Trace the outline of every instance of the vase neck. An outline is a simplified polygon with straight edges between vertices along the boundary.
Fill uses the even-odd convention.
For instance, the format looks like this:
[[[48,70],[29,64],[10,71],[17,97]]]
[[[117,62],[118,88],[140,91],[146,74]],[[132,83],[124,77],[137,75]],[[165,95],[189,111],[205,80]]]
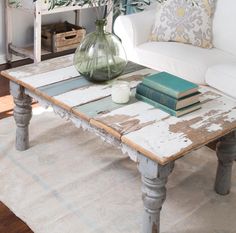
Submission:
[[[107,23],[107,20],[105,19],[98,19],[100,20],[96,20],[95,23],[96,27],[96,31],[99,33],[105,33],[105,27]]]

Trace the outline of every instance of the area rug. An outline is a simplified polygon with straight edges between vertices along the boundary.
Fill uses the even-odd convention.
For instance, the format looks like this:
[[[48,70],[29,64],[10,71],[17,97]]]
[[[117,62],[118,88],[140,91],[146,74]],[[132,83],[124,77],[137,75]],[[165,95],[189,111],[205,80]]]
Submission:
[[[142,216],[141,184],[139,172],[137,171],[136,164],[114,147],[104,142],[99,138],[90,133],[77,128],[71,123],[61,119],[52,112],[41,112],[40,108],[34,110],[34,115],[31,121],[30,130],[30,149],[21,153],[14,149],[15,129],[14,119],[11,117],[0,121],[0,200],[6,205],[36,233],[140,233]],[[213,187],[217,161],[214,151],[204,147],[176,161],[174,172],[170,175],[167,187],[167,199],[163,206],[161,218],[161,232],[166,233],[236,233],[236,169],[233,170],[232,188],[230,194],[226,196],[220,196],[213,191]]]

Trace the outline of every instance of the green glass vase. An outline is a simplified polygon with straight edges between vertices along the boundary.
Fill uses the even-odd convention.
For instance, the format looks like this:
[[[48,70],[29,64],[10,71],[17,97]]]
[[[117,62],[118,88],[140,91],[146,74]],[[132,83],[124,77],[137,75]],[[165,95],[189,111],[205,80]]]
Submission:
[[[96,82],[101,82],[113,79],[122,73],[127,63],[126,55],[123,47],[119,39],[113,34],[105,31],[106,19],[100,19],[95,22],[96,26],[96,31],[86,35],[80,45],[77,49],[74,55],[74,65],[81,75],[85,76],[89,81]]]

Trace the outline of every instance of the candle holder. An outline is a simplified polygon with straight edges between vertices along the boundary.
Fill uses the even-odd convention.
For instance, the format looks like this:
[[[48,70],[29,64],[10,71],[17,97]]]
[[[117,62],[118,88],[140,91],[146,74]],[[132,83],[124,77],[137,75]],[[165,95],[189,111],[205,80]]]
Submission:
[[[129,102],[130,96],[130,89],[129,82],[125,81],[117,80],[118,81],[114,81],[112,85],[112,101],[119,104],[123,104]]]

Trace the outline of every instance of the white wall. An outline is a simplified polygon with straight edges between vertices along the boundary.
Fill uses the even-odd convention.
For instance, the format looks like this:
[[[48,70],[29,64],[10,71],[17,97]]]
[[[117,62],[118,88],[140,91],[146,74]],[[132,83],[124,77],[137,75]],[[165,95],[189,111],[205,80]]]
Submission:
[[[13,44],[20,46],[28,45],[33,43],[33,15],[27,13],[20,10],[14,9],[13,12]],[[0,0],[0,64],[5,62],[5,42],[4,37],[5,37],[4,33],[5,29],[4,20],[4,1]],[[79,24],[82,26],[86,27],[87,32],[94,30],[94,26],[95,16],[92,9],[85,9],[80,11],[80,15]],[[58,22],[62,22],[66,20],[72,23],[76,22],[75,21],[75,15],[73,11],[65,13],[60,13],[51,15],[43,16],[43,24]]]
[[[3,18],[4,18],[3,11],[4,7],[3,9],[3,1],[0,1],[0,65],[3,58],[4,50],[4,43],[3,26],[4,25]]]

